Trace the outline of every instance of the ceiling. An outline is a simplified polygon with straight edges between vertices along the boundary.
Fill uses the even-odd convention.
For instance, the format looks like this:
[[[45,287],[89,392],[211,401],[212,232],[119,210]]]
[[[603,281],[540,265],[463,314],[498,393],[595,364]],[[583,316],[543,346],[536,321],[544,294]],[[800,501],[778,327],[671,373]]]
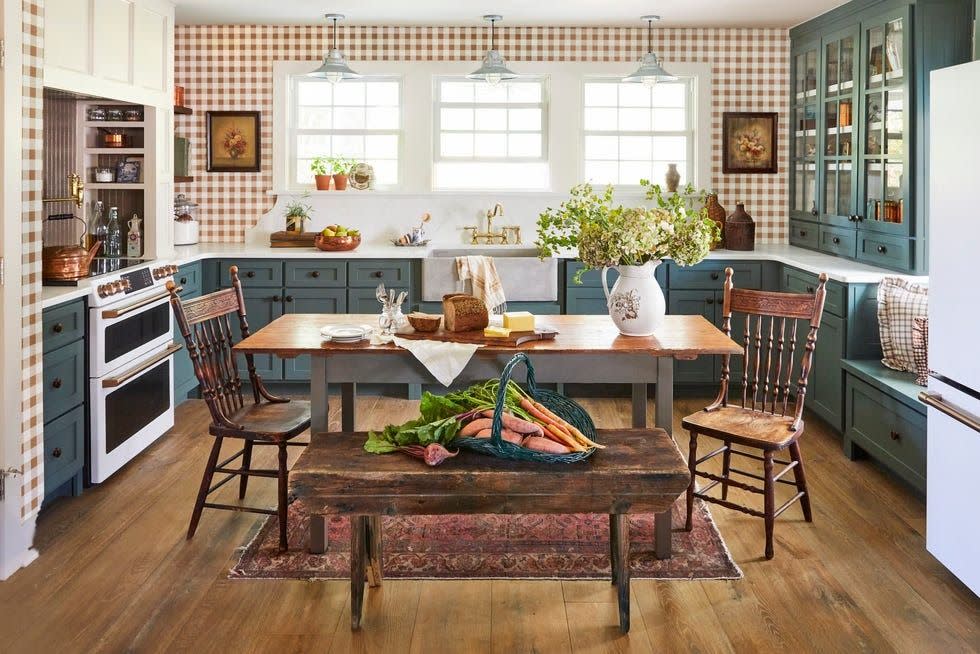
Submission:
[[[322,14],[329,12],[347,14],[350,24],[417,25],[473,25],[481,23],[481,14],[496,13],[504,16],[504,25],[533,25],[642,26],[639,16],[650,13],[663,14],[662,27],[791,27],[843,4],[844,0],[685,0],[679,2],[651,2],[647,0],[619,0],[605,4],[599,0],[552,0],[533,2],[526,0],[493,0],[489,3],[467,0],[284,0],[176,0],[177,24],[316,24],[322,22]]]

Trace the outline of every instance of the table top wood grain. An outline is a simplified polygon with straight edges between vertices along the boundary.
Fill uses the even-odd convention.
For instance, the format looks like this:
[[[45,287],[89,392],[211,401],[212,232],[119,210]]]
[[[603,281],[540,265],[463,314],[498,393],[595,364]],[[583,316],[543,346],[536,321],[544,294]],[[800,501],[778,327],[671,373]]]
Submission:
[[[660,329],[654,335],[647,337],[623,336],[617,329],[608,315],[537,316],[538,327],[555,328],[559,332],[556,339],[526,343],[519,346],[490,344],[477,350],[477,354],[495,354],[522,351],[538,354],[603,353],[648,354],[652,356],[670,356],[681,359],[695,358],[700,355],[739,354],[743,349],[704,317],[695,315],[668,315]],[[352,344],[324,342],[320,334],[321,328],[328,325],[376,324],[378,316],[371,314],[287,314],[268,324],[234,346],[237,352],[257,354],[274,354],[287,358],[303,355],[318,355],[391,352],[408,352],[392,344],[370,345],[367,340]]]

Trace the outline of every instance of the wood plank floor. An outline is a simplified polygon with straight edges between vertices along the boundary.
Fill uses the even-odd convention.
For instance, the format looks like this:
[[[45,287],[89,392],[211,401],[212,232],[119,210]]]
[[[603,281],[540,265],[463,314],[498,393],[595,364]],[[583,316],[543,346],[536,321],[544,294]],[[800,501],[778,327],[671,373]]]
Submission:
[[[348,583],[226,579],[237,553],[262,516],[206,511],[193,542],[183,538],[210,441],[206,434],[208,415],[203,403],[191,400],[178,408],[177,428],[107,483],[49,507],[40,518],[36,540],[41,559],[0,585],[0,652],[176,652],[542,652],[703,652],[816,651],[980,652],[980,601],[924,550],[924,501],[871,463],[846,461],[838,437],[813,419],[802,442],[813,497],[815,523],[803,523],[798,507],[787,511],[776,524],[776,559],[763,560],[763,521],[715,506],[711,510],[745,578],[739,581],[633,581],[633,629],[627,637],[618,634],[614,591],[608,582],[512,581],[387,581],[381,590],[368,592],[362,631],[350,633]],[[389,398],[365,398],[359,405],[359,429],[412,418],[417,403]],[[625,399],[586,400],[600,427],[628,427],[630,408]],[[677,400],[674,431],[685,453],[687,438],[679,429],[679,418],[705,405],[704,398]],[[256,478],[249,487],[252,501],[274,502],[274,483]],[[223,490],[231,501],[238,485],[228,484]],[[270,451],[258,463],[272,464]]]

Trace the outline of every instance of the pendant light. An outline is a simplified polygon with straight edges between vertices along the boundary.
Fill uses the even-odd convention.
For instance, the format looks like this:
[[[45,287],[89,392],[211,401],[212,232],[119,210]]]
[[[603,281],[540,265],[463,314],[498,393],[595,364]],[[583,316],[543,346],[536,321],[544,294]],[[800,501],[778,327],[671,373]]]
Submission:
[[[349,66],[346,58],[337,46],[337,37],[338,31],[337,22],[345,18],[344,14],[326,14],[325,18],[329,21],[333,20],[333,44],[324,57],[322,65],[317,69],[307,74],[308,77],[321,78],[335,84],[343,80],[360,78],[361,75],[353,71]]]
[[[483,19],[490,22],[490,48],[487,52],[479,69],[467,75],[467,79],[485,81],[491,85],[495,85],[502,81],[515,79],[519,76],[507,68],[504,58],[494,47],[494,27],[496,21],[503,20],[501,15],[484,15]]]
[[[664,70],[652,48],[652,23],[661,19],[660,15],[648,15],[641,18],[647,22],[647,37],[648,45],[647,52],[643,57],[637,70],[630,75],[622,79],[623,82],[636,83],[642,83],[650,87],[661,81],[676,81],[678,78]]]

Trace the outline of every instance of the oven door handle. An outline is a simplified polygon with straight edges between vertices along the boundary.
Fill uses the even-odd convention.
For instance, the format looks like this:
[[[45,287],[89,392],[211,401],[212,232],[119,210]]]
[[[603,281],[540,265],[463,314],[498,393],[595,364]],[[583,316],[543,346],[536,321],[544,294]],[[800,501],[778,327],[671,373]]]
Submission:
[[[919,393],[918,398],[927,405],[934,408],[957,421],[974,430],[980,433],[980,418],[961,408],[945,400],[941,394],[923,391]]]
[[[102,311],[102,319],[115,319],[163,299],[169,297],[169,290],[153,296],[152,296],[118,309],[111,309]]]
[[[118,376],[106,378],[102,380],[102,387],[105,388],[117,387],[123,384],[140,373],[155,365],[180,350],[183,346],[177,343],[171,343],[167,348],[158,354],[135,367],[125,372]]]

